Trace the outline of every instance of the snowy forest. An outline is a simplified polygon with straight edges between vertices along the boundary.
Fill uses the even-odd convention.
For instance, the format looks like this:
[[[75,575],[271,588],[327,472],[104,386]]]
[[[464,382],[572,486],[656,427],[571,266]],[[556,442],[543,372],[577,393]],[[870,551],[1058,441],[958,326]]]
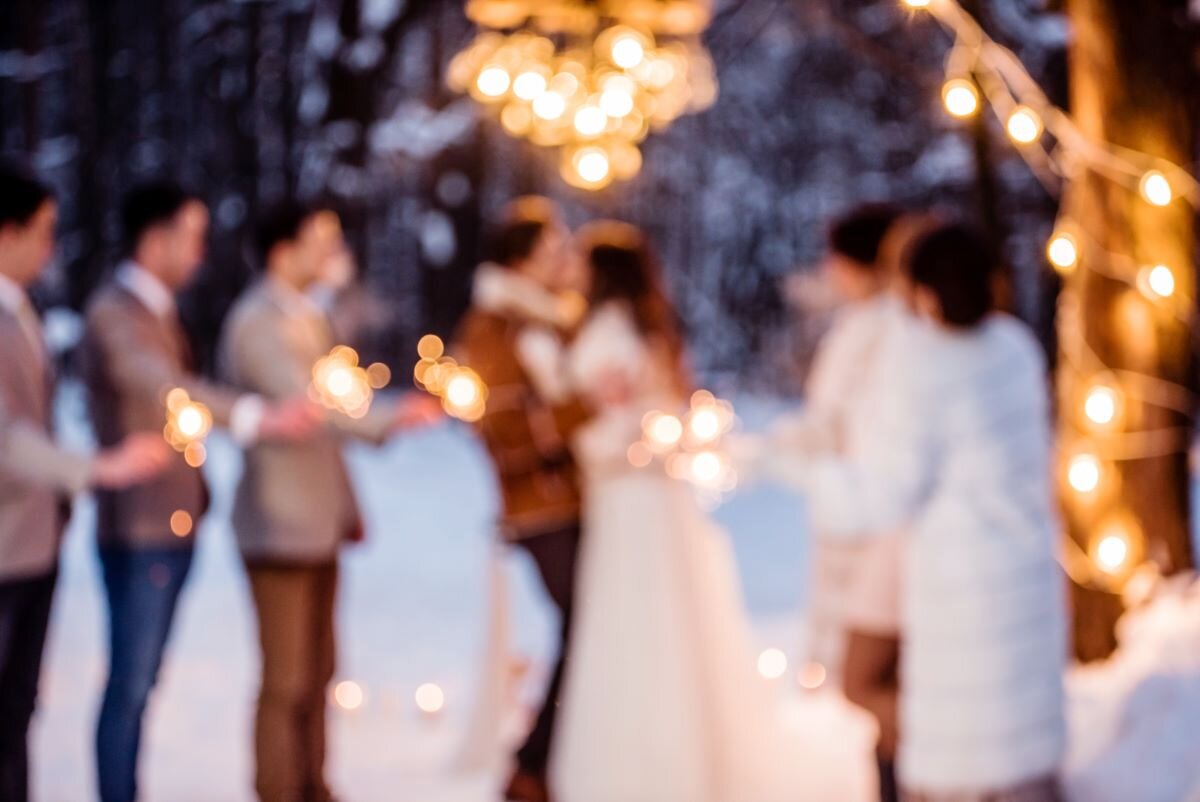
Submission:
[[[42,291],[43,302],[78,307],[115,261],[118,243],[115,199],[137,178],[174,175],[203,194],[215,213],[208,265],[185,305],[185,318],[201,353],[209,353],[224,312],[253,271],[245,242],[255,211],[284,197],[333,197],[341,207],[367,287],[358,316],[368,322],[363,344],[374,357],[405,365],[422,332],[448,332],[467,304],[470,274],[479,257],[482,220],[517,193],[546,192],[567,204],[575,220],[607,215],[648,227],[660,249],[700,367],[709,375],[750,376],[770,390],[796,390],[809,327],[788,315],[790,278],[814,268],[822,253],[829,216],[865,199],[974,210],[1017,276],[1015,306],[1049,337],[1053,287],[1041,255],[1056,207],[993,125],[948,121],[937,96],[948,39],[930,20],[914,20],[891,0],[725,0],[704,37],[718,69],[721,97],[707,113],[684,119],[647,142],[646,167],[634,181],[594,193],[563,187],[547,153],[512,140],[478,105],[446,88],[445,71],[452,56],[469,42],[474,29],[454,0],[174,0],[152,3],[124,0],[11,0],[0,13],[0,155],[29,157],[62,193],[64,226],[59,265]],[[1065,27],[1060,15],[1036,0],[999,0],[976,4],[993,35],[1014,48],[1057,101],[1065,92]]]

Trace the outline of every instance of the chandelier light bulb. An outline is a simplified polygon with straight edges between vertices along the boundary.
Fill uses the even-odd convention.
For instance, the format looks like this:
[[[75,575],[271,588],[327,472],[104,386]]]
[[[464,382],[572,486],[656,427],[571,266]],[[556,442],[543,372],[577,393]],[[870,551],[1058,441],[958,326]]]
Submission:
[[[1052,265],[1062,273],[1066,273],[1072,271],[1078,263],[1079,253],[1077,244],[1073,236],[1064,232],[1056,232],[1047,245],[1047,256]]]
[[[634,34],[625,34],[616,38],[612,45],[611,56],[613,63],[624,69],[632,69],[638,66],[645,58],[645,47]]]
[[[533,111],[536,116],[547,121],[554,121],[562,118],[566,111],[567,104],[564,96],[552,91],[547,91],[533,101]]]
[[[973,83],[967,79],[957,78],[947,81],[943,88],[943,100],[946,110],[953,116],[959,118],[968,118],[974,116],[980,108],[980,99],[978,91]]]
[[[513,83],[513,93],[520,99],[531,102],[547,91],[548,82],[545,76],[533,69],[519,74]]]
[[[1155,206],[1164,207],[1170,204],[1174,198],[1174,194],[1171,184],[1164,174],[1157,170],[1149,170],[1142,178],[1140,184],[1140,191],[1145,200]]]
[[[608,124],[608,116],[600,107],[589,104],[580,108],[576,113],[574,119],[574,127],[581,136],[588,137],[595,137],[603,133]]]
[[[1010,116],[1007,122],[1006,129],[1010,137],[1019,144],[1027,145],[1035,142],[1041,137],[1044,130],[1044,124],[1036,111],[1027,106],[1019,106]]]
[[[488,98],[501,98],[509,90],[511,83],[511,78],[508,72],[502,67],[494,65],[482,70],[477,79],[476,84],[479,91]]]
[[[582,148],[573,160],[577,172],[584,181],[594,184],[598,184],[606,180],[610,173],[611,167],[609,158],[603,150],[597,147]]]

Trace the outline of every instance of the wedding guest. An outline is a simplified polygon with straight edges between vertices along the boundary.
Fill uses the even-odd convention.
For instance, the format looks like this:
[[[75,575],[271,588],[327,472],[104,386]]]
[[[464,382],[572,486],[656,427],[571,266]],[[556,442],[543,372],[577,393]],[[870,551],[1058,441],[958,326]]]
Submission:
[[[178,315],[175,295],[189,282],[203,261],[209,212],[199,199],[170,182],[151,182],[134,188],[123,201],[122,218],[128,257],[93,298],[87,310],[83,349],[90,413],[99,443],[109,446],[136,432],[161,434],[167,419],[165,395],[178,386],[210,409],[217,424],[227,425],[237,441],[304,436],[313,423],[307,402],[299,399],[269,410],[261,398],[215,385],[196,375],[188,340]],[[95,738],[101,802],[131,802],[137,797],[137,766],[144,711],[160,670],[179,598],[192,562],[196,526],[207,508],[208,494],[202,474],[176,453],[162,476],[141,486],[98,493],[97,539],[109,614],[110,666]]]
[[[578,322],[582,309],[557,291],[574,282],[572,254],[568,250],[569,234],[556,208],[547,199],[530,197],[513,201],[490,236],[490,261],[477,269],[471,306],[457,332],[455,354],[477,372],[491,391],[486,412],[478,428],[492,459],[501,490],[502,508],[499,526],[503,538],[532,557],[547,592],[560,614],[559,654],[543,704],[530,733],[516,756],[516,768],[505,790],[506,799],[524,802],[547,802],[546,776],[570,639],[571,616],[580,533],[581,501],[577,469],[566,444],[572,432],[586,420],[586,411],[578,402],[551,400],[539,392],[518,343],[524,332],[538,327],[561,336]]]
[[[232,519],[247,572],[258,625],[262,655],[260,692],[255,727],[256,789],[261,802],[329,802],[332,798],[325,776],[327,686],[334,676],[336,659],[335,606],[341,545],[363,538],[363,523],[341,450],[343,434],[379,444],[395,431],[431,420],[437,407],[427,396],[410,394],[388,405],[380,398],[362,418],[329,412],[327,425],[303,442],[258,442],[246,448],[244,469],[237,491]],[[339,218],[333,210],[287,204],[265,215],[259,227],[258,245],[265,275],[237,301],[223,334],[221,351],[231,381],[243,390],[275,401],[306,393],[315,363],[337,345],[325,315],[307,292],[345,248]]]
[[[56,580],[61,533],[65,522],[62,500],[89,487],[120,488],[150,478],[167,464],[166,444],[159,435],[134,436],[91,457],[58,447],[52,433],[53,366],[45,347],[40,321],[25,292],[47,266],[53,252],[57,205],[48,189],[19,170],[0,166],[0,801],[23,802],[29,798],[27,735],[36,702],[41,664]]]
[[[908,259],[907,288],[915,316],[889,336],[871,392],[887,396],[862,433],[863,447],[847,458],[799,449],[760,450],[757,467],[806,491],[817,531],[822,537],[844,539],[875,537],[906,527],[900,622],[903,636],[900,706],[899,778],[904,799],[964,802],[1052,802],[1059,799],[1056,778],[1065,744],[1062,677],[1065,659],[1065,613],[1055,556],[1056,526],[1051,475],[1051,434],[1045,360],[1037,342],[1021,322],[993,310],[994,266],[984,239],[967,226],[945,223],[917,239]]]

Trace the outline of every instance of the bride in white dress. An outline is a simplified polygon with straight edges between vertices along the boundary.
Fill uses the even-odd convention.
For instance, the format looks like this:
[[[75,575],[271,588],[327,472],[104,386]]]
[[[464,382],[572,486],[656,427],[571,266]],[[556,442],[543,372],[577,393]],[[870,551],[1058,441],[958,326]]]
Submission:
[[[575,608],[573,644],[556,734],[550,781],[556,802],[772,802],[796,799],[795,768],[800,757],[787,746],[774,695],[758,675],[733,554],[726,535],[700,509],[691,486],[669,478],[659,464],[635,469],[627,459],[627,448],[641,438],[641,420],[649,409],[677,410],[686,405],[687,383],[675,317],[659,288],[653,257],[638,230],[619,224],[605,224],[586,250],[592,273],[592,314],[566,352],[550,338],[531,335],[524,346],[546,373],[537,380],[549,392],[579,394],[591,400],[598,413],[573,444],[585,477],[584,535]]]

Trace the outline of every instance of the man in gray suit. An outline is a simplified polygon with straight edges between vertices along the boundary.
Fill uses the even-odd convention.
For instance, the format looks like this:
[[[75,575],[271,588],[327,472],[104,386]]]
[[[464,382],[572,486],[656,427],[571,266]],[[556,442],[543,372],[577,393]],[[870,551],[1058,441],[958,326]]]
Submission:
[[[17,170],[0,167],[0,801],[23,802],[28,798],[27,731],[35,706],[42,657],[56,577],[61,532],[64,524],[62,500],[91,486],[120,487],[148,478],[166,465],[167,447],[160,435],[137,436],[92,457],[67,451],[55,444],[51,430],[53,369],[44,344],[39,319],[25,291],[41,274],[53,253],[56,204],[47,188]]]
[[[97,291],[88,308],[84,342],[85,371],[92,419],[100,443],[112,443],[132,432],[161,432],[167,420],[166,393],[179,386],[210,409],[216,424],[227,426],[238,443],[306,437],[318,423],[310,401],[282,396],[273,406],[260,397],[212,384],[196,375],[188,341],[177,312],[175,296],[191,279],[203,260],[209,213],[202,202],[172,183],[158,182],[136,187],[125,199],[122,212],[129,258],[117,270],[114,279]],[[97,763],[101,802],[132,802],[136,797],[136,774],[143,713],[158,674],[179,597],[192,561],[195,526],[207,508],[208,496],[203,476],[176,454],[164,475],[142,487],[99,494],[97,536],[110,616],[110,670],[97,730]]]
[[[234,508],[234,527],[246,566],[258,619],[262,659],[262,679],[256,723],[256,789],[262,802],[328,802],[332,798],[324,776],[326,690],[335,670],[334,612],[340,545],[361,538],[362,522],[340,446],[344,435],[379,443],[395,431],[432,419],[437,408],[428,396],[411,394],[388,406],[377,401],[365,416],[357,418],[330,412],[326,431],[301,443],[260,443],[248,448]],[[228,319],[221,352],[233,384],[272,400],[305,392],[311,382],[313,366],[336,345],[326,317],[305,292],[345,247],[337,214],[331,211],[287,205],[264,217],[258,239],[266,275],[239,300]]]

